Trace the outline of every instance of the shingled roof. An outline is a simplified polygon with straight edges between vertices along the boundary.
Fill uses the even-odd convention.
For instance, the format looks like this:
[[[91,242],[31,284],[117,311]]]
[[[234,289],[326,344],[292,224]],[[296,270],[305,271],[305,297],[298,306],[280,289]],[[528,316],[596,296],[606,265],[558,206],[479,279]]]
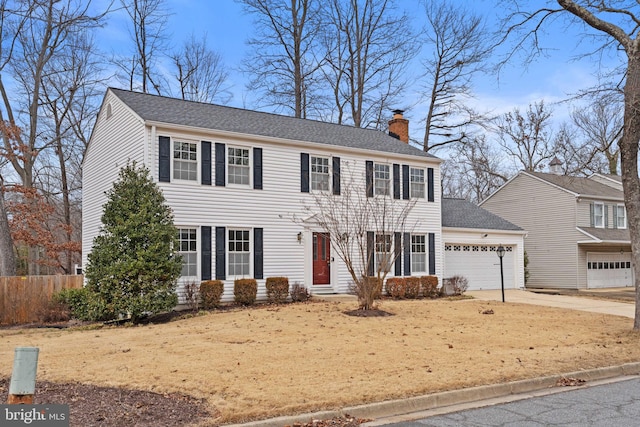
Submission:
[[[369,150],[436,159],[436,157],[388,135],[384,132],[371,129],[365,129],[349,126],[273,114],[211,104],[190,101],[111,88],[109,90],[145,121],[187,126],[245,134],[279,138],[304,142],[311,142],[357,149]]]
[[[528,174],[555,185],[575,194],[585,197],[592,197],[605,198],[623,201],[623,192],[609,185],[606,185],[589,178],[553,174],[549,173],[535,172],[528,171],[523,173]]]
[[[448,198],[443,198],[441,206],[442,218],[442,227],[478,229],[501,230],[516,231],[523,231],[523,229],[500,217],[464,199]]]

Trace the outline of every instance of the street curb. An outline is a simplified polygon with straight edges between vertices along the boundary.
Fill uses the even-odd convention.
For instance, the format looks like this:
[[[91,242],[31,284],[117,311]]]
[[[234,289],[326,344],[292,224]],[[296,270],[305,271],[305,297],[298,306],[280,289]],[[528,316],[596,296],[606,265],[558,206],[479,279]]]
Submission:
[[[326,419],[348,415],[359,418],[381,418],[406,414],[488,399],[530,392],[548,388],[556,387],[559,380],[563,378],[572,378],[590,381],[640,374],[640,361],[621,365],[580,371],[504,383],[473,387],[464,389],[435,393],[403,399],[392,400],[348,407],[337,410],[331,410],[280,417],[241,424],[228,425],[225,427],[281,427],[298,423],[305,423],[311,420]]]

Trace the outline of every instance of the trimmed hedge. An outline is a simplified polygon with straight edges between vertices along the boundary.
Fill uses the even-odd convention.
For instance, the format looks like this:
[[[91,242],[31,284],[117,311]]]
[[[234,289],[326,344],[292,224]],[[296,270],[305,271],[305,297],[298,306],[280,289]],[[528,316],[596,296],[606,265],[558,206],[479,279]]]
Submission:
[[[266,279],[266,283],[267,299],[268,303],[285,303],[289,293],[289,283],[287,277],[269,277]]]
[[[406,298],[411,299],[417,299],[420,295],[421,282],[419,277],[405,277],[405,294]]]
[[[304,302],[310,299],[311,295],[307,289],[307,288],[297,283],[295,283],[291,289],[290,294],[292,302]]]
[[[236,303],[244,305],[251,305],[255,303],[257,296],[257,281],[254,279],[238,279],[234,281],[234,299]]]
[[[203,309],[212,309],[218,307],[220,303],[224,290],[224,285],[223,281],[219,280],[209,280],[201,282],[200,287],[200,293],[202,305]]]
[[[389,296],[396,299],[400,299],[405,298],[406,290],[406,282],[405,278],[401,277],[392,277],[386,280],[386,291]]]
[[[438,276],[422,276],[420,278],[422,290],[422,295],[427,298],[438,298],[441,294],[441,290],[438,289]]]

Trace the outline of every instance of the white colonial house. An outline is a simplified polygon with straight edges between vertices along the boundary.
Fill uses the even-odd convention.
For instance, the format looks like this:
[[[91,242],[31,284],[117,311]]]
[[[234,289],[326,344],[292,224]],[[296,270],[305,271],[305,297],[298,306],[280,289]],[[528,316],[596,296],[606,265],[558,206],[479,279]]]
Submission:
[[[93,131],[83,164],[83,266],[100,229],[102,209],[106,201],[105,192],[111,188],[121,167],[131,160],[145,165],[163,192],[168,204],[173,210],[175,224],[179,230],[180,247],[184,262],[180,283],[213,279],[224,280],[226,301],[233,298],[233,281],[237,278],[256,278],[260,297],[265,295],[265,278],[285,275],[291,284],[302,284],[316,294],[348,292],[351,279],[344,264],[333,251],[326,236],[305,207],[312,206],[314,193],[327,192],[338,198],[342,196],[345,170],[350,169],[366,181],[368,197],[385,197],[397,204],[416,202],[408,220],[415,225],[410,232],[395,232],[386,239],[373,241],[402,246],[402,255],[397,258],[390,275],[435,275],[443,279],[443,246],[441,220],[440,159],[408,145],[408,121],[397,111],[390,123],[390,135],[384,132],[133,92],[108,88]],[[301,222],[292,221],[293,217],[308,219]],[[376,251],[374,243],[367,250]]]

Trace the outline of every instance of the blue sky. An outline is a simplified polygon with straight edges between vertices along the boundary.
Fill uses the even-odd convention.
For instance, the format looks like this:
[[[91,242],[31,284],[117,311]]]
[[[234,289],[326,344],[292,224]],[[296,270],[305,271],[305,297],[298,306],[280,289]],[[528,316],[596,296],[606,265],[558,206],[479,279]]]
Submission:
[[[479,109],[491,111],[495,114],[504,113],[518,107],[524,110],[529,103],[542,100],[550,105],[565,98],[570,94],[590,86],[596,82],[594,75],[596,68],[593,58],[576,61],[570,59],[577,53],[576,40],[584,40],[582,48],[589,48],[588,43],[576,28],[566,26],[564,22],[559,21],[547,28],[542,41],[550,50],[547,57],[540,58],[528,67],[524,67],[516,61],[504,68],[500,75],[490,74],[482,76],[476,80],[474,102]],[[169,29],[174,46],[180,45],[192,32],[197,36],[207,33],[209,46],[219,53],[228,67],[238,67],[247,52],[246,41],[252,32],[252,16],[244,14],[242,6],[232,0],[167,0],[170,10]],[[122,15],[116,14],[109,19],[109,24],[100,31],[102,44],[108,51],[128,43],[126,25]],[[251,95],[246,92],[243,75],[234,69],[230,76],[234,96],[229,105],[251,109]],[[458,0],[484,14],[493,27],[497,26],[495,0]],[[424,14],[419,0],[400,0],[399,5],[418,21]],[[421,139],[421,132],[419,122],[421,118],[420,107],[406,113],[411,122],[411,137]],[[554,119],[557,123],[568,118],[569,108],[564,104],[555,107]]]

